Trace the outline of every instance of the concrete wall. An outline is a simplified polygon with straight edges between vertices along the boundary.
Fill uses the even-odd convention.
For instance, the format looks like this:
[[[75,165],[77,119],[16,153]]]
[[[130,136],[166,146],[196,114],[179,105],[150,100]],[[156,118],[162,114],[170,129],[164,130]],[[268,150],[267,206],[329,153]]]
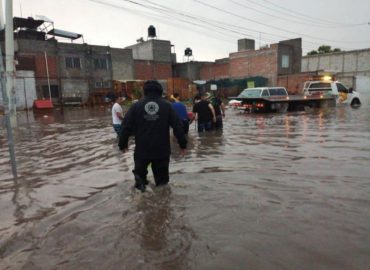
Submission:
[[[154,57],[153,61],[164,62],[171,62],[172,64],[171,44],[170,41],[160,40],[152,40],[153,44],[153,48],[154,52],[153,51]]]
[[[88,66],[88,78],[90,93],[97,89],[101,89],[103,88],[108,89],[112,89],[112,68],[111,51],[109,46],[103,46],[89,45],[88,48],[89,52],[86,58],[86,62]],[[104,60],[107,66],[105,69],[95,67],[95,60]],[[96,86],[96,83],[103,83],[103,86],[101,87]]]
[[[320,55],[306,56],[302,57],[302,72],[310,71],[323,70],[327,70],[339,73],[350,72],[357,72],[370,71],[370,49],[360,50],[354,51],[333,53]]]
[[[293,39],[279,42],[278,45],[278,74],[280,75],[284,75],[297,73],[301,72],[301,68],[302,48],[302,40],[303,39],[299,38],[297,39]],[[286,68],[282,66],[282,61],[283,55],[288,55],[289,57],[289,66]]]
[[[33,54],[44,54],[45,51],[50,56],[56,56],[57,54],[57,41],[55,40],[48,40],[46,41],[40,40],[20,39],[16,40],[15,39],[16,47],[16,52],[26,53]]]
[[[60,95],[63,97],[76,97],[74,96],[83,97],[84,102],[86,101],[90,91],[90,88],[93,84],[94,77],[89,80],[89,73],[92,72],[91,59],[92,51],[87,44],[58,43],[58,52],[59,73],[60,83],[59,87],[60,91]],[[80,59],[80,68],[68,68],[66,65],[66,57],[76,57]]]
[[[125,49],[111,48],[112,73],[113,80],[133,80],[134,78],[134,62],[133,58],[132,51],[131,49]]]
[[[370,77],[370,49],[362,49],[364,50],[359,50],[326,54],[323,55],[305,56],[302,59],[302,71],[312,71],[321,70],[333,72],[336,76],[336,78],[344,83],[350,87],[355,86],[355,80],[356,76],[361,76]]]
[[[34,72],[32,71],[17,71],[16,73],[15,86],[15,90],[16,94],[15,98],[16,102],[16,109],[19,110],[29,109],[33,107],[33,103],[36,98],[37,100],[36,93],[36,85],[35,81]],[[2,93],[0,93],[0,109],[3,110],[3,102]]]
[[[171,48],[171,44],[170,41],[152,39],[147,41],[139,43],[136,44],[125,48],[128,49],[132,49],[133,57],[136,60],[145,60],[163,62],[172,62]]]
[[[153,50],[153,43],[148,41],[140,43],[127,47],[125,48],[127,49],[131,49],[132,51],[133,59],[138,60],[152,60],[154,59]]]
[[[186,63],[181,63],[175,64],[173,67],[174,71],[174,77],[186,78],[191,81],[198,80],[201,78],[201,71],[202,67],[206,64],[210,64],[210,62],[188,62]]]
[[[71,96],[81,96],[85,99],[91,93],[95,91],[108,90],[112,88],[112,80],[131,80],[136,78],[154,79],[152,78],[165,79],[172,77],[172,69],[171,65],[172,59],[170,41],[150,40],[136,47],[136,53],[140,53],[140,57],[156,60],[145,64],[139,63],[135,65],[132,49],[127,49],[111,48],[108,46],[98,46],[85,44],[71,43],[60,43],[55,40],[46,41],[40,40],[16,40],[17,55],[19,62],[18,66],[35,72],[37,97],[41,98],[45,97],[45,90],[48,86],[48,78],[52,88],[57,91],[59,98],[55,98],[54,102],[57,102],[62,96],[66,97]],[[66,57],[76,57],[80,59],[80,67],[76,68],[66,67]],[[97,68],[95,65],[95,59],[105,60],[107,64],[106,68],[101,67]],[[49,79],[46,70],[45,51],[47,56]]]
[[[58,43],[58,52],[59,60],[58,58],[60,74],[59,72],[60,78],[70,78],[81,79],[81,78],[85,79],[88,74],[91,67],[89,62],[87,62],[87,54],[91,55],[92,52],[87,44],[82,44],[62,43]],[[81,67],[79,68],[67,68],[66,63],[66,57],[77,57],[80,59],[80,63]]]
[[[238,42],[238,51],[251,50],[255,50],[255,40],[251,39],[239,39]]]
[[[355,88],[360,94],[364,94],[368,96],[369,96],[370,92],[370,76],[356,76],[355,87]]]
[[[83,102],[87,102],[89,94],[89,86],[88,81],[81,80],[77,79],[62,79],[61,81],[62,93],[63,97],[81,97]]]

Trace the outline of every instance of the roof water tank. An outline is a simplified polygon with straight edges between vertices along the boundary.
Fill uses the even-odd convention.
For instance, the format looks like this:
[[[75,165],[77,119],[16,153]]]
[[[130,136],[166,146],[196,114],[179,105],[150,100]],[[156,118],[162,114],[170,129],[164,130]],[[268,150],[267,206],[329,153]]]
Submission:
[[[185,51],[185,56],[192,56],[192,49],[190,48],[186,48]]]
[[[154,26],[152,25],[150,25],[148,29],[148,37],[154,38],[155,36],[156,38],[156,30]]]

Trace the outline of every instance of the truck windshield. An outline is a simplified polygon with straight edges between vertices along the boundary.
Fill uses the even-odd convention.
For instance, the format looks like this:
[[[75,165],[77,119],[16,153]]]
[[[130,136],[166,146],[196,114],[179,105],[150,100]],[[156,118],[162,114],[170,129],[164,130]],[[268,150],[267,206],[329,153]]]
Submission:
[[[311,92],[312,91],[331,91],[331,85],[330,83],[320,82],[318,83],[313,83],[310,85],[308,90]]]
[[[250,97],[260,97],[261,95],[262,89],[256,89],[250,88],[252,89],[247,89],[243,90],[243,92],[239,94],[238,98],[239,97],[245,98]]]

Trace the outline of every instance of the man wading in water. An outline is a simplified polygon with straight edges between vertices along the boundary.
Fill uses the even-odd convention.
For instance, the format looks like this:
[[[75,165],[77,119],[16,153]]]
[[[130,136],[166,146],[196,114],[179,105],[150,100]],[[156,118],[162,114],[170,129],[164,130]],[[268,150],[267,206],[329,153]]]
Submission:
[[[163,90],[162,86],[156,81],[146,81],[143,87],[144,93],[144,98],[131,106],[124,118],[122,122],[121,132],[119,138],[119,148],[125,153],[128,149],[128,140],[131,135],[135,137],[135,145],[134,158],[135,166],[133,171],[135,179],[135,188],[144,192],[148,183],[146,176],[148,172],[147,167],[151,163],[153,173],[156,186],[164,185],[169,182],[170,137],[170,127],[172,127],[176,138],[181,149],[181,154],[184,155],[187,144],[181,121],[169,102],[161,98]]]

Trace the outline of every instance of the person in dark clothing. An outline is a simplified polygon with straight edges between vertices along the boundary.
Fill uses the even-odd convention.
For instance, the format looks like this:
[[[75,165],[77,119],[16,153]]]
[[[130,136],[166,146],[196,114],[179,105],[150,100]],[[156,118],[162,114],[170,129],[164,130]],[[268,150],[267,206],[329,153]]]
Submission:
[[[211,99],[211,104],[213,105],[215,112],[216,118],[216,122],[213,123],[213,129],[217,130],[222,129],[223,129],[223,119],[225,116],[225,106],[222,100],[219,95],[215,96]]]
[[[132,134],[135,138],[135,145],[134,158],[135,166],[133,171],[135,179],[135,187],[143,192],[145,191],[145,187],[148,183],[147,178],[147,166],[151,163],[156,186],[164,185],[169,182],[170,135],[169,128],[172,127],[176,138],[181,149],[181,154],[184,155],[187,144],[181,122],[179,118],[169,102],[161,97],[163,90],[162,86],[156,81],[146,81],[143,87],[144,93],[144,98],[132,105],[126,114],[122,122],[121,132],[119,138],[119,149],[126,153],[128,147],[128,139]]]
[[[211,130],[212,126],[212,122],[216,122],[216,118],[215,111],[212,105],[207,99],[211,96],[207,93],[203,93],[202,95],[201,93],[201,100],[193,106],[193,113],[195,114],[195,118],[198,122],[198,132],[208,131]]]
[[[178,93],[174,93],[173,97],[173,101],[172,106],[181,120],[183,125],[184,133],[187,134],[189,130],[189,118],[186,106],[182,103],[181,103],[179,99],[180,97]]]

